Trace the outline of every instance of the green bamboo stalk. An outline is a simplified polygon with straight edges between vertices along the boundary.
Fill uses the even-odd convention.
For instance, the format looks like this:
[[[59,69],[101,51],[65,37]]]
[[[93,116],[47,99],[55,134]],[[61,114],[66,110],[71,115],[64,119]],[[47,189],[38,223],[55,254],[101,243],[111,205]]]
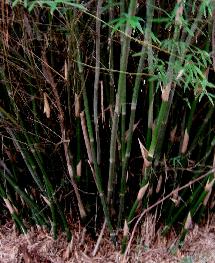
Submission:
[[[191,105],[191,108],[188,119],[187,121],[185,130],[184,135],[181,151],[182,155],[183,153],[184,155],[187,150],[188,144],[189,143],[190,131],[192,124],[193,117],[195,112],[198,101],[198,98],[194,98],[194,99]],[[205,44],[205,48],[207,52],[209,52],[210,44],[210,40]],[[212,27],[208,25],[208,30],[210,33],[211,36]],[[206,68],[205,73],[207,75],[208,75],[208,71]],[[189,38],[187,41],[191,41]],[[191,6],[190,7],[191,9]]]
[[[13,100],[11,100],[12,89],[10,84],[7,79],[5,75],[5,70],[6,69],[2,68],[0,70],[0,78],[4,84],[2,86],[2,98],[4,95],[4,100],[5,104],[7,101],[7,105],[10,110],[15,112],[16,113],[17,113],[16,109],[17,109],[15,104]],[[16,120],[0,106],[0,113],[4,115],[4,117],[7,117],[11,122],[17,126]],[[7,61],[5,58],[4,62],[7,66]]]
[[[84,105],[86,116],[88,131],[89,136],[90,140],[91,148],[93,163],[95,171],[95,175],[97,188],[98,190],[102,205],[104,214],[107,221],[107,224],[109,228],[110,233],[114,238],[113,228],[111,222],[110,215],[108,209],[107,204],[102,185],[101,174],[100,169],[97,162],[96,157],[94,141],[93,133],[92,128],[89,111],[88,100],[87,96],[86,89],[87,88],[83,87],[83,91]]]
[[[173,98],[174,93],[174,89],[172,89],[173,73],[173,66],[175,59],[175,57],[176,47],[173,46],[169,60],[169,63],[167,73],[167,78],[166,83],[164,83],[165,87],[162,92],[162,102],[159,113],[156,126],[153,133],[151,142],[148,154],[149,160],[151,160],[154,158],[159,159],[160,157],[160,153],[162,146],[164,138],[166,125],[167,123],[169,113]],[[174,38],[177,42],[180,33],[179,28],[176,24],[176,26],[174,34]]]
[[[195,98],[192,103],[191,105],[191,109],[189,113],[188,119],[186,124],[185,131],[183,137],[183,139],[180,146],[180,150],[181,154],[185,155],[184,154],[186,153],[188,146],[190,134],[190,130],[192,125],[193,118],[196,108],[198,100],[199,99]]]
[[[58,95],[57,85],[55,82],[50,69],[48,66],[48,64],[45,51],[44,53],[43,51],[42,58],[43,56],[43,61],[42,68],[47,80],[49,83],[55,99],[56,104],[58,111],[58,116],[60,127],[62,139],[62,141],[64,149],[64,153],[66,161],[68,173],[70,177],[71,181],[76,197],[81,218],[84,219],[86,218],[86,213],[80,194],[78,190],[77,184],[75,180],[73,165],[72,155],[70,153],[69,146],[66,135],[66,131],[64,122],[65,120],[64,112],[61,103],[59,93]]]
[[[214,135],[211,140],[210,146],[208,148],[202,160],[204,162],[206,162],[209,157],[215,146],[215,135]]]
[[[133,132],[137,102],[140,86],[141,78],[141,74],[137,74],[135,81],[135,83],[132,97],[131,110],[129,125],[128,136],[126,148],[126,151],[124,159],[122,161],[122,174],[121,181],[120,198],[120,202],[118,218],[118,228],[120,227],[124,210],[124,202],[126,186],[126,174],[128,163],[130,156],[132,142]],[[150,39],[151,39],[150,34],[152,26],[152,20],[154,12],[154,1],[150,1],[148,0],[146,6],[147,4],[147,13],[146,24],[145,37],[145,41],[146,45],[151,42]],[[141,55],[138,66],[137,73],[142,73],[144,68],[144,62],[146,53],[146,49],[145,44],[143,47],[142,45]],[[130,220],[129,218],[128,223]]]
[[[152,42],[151,36],[152,22],[154,10],[154,0],[147,2],[147,11],[146,20],[147,18],[146,30],[145,35],[146,33],[146,40],[144,40],[148,43],[147,47],[147,51],[148,67],[149,75],[152,76],[154,75],[153,57]],[[149,100],[148,117],[148,125],[146,141],[146,148],[148,149],[150,145],[151,141],[152,134],[153,118],[153,114],[154,94],[154,82],[151,80],[149,80],[148,96]]]
[[[17,122],[12,116],[11,114],[6,111],[5,110],[5,109],[0,106],[0,111],[1,117],[3,117],[7,120],[9,120],[13,125],[14,123],[15,127],[19,127],[18,123]]]
[[[27,234],[27,230],[24,224],[22,219],[20,217],[16,212],[12,212],[11,215],[12,218],[16,224],[16,225],[18,228],[19,229],[20,229],[23,234]]]
[[[81,126],[80,109],[80,97],[76,92],[75,95],[75,115],[76,137],[76,172],[78,168],[78,167],[81,163],[81,157],[82,159],[81,150],[81,146],[82,142],[81,137]],[[80,178],[81,174],[76,174],[77,182],[81,181],[80,180]]]
[[[34,98],[33,100],[32,98],[32,111],[34,116],[34,128],[37,140],[38,143],[39,139],[39,131],[38,122],[36,121],[35,120],[36,119],[38,114],[37,109],[37,105]],[[33,93],[33,89],[31,85],[31,94]],[[35,96],[35,94],[34,94],[30,96]]]
[[[125,161],[126,147],[125,137],[126,135],[126,117],[126,85],[126,77],[124,81],[124,86],[125,92],[123,92],[121,99],[121,159],[122,167],[123,167]],[[125,174],[120,175],[123,176],[125,176]],[[122,173],[123,173],[123,169],[122,168]]]
[[[194,199],[193,197],[193,202],[190,206],[191,208],[187,218],[184,224],[182,232],[179,239],[179,247],[182,247],[186,236],[192,224],[192,218],[190,218],[196,214],[199,209],[200,211],[198,218],[201,218],[201,216],[204,211],[204,205],[202,205],[207,194],[207,191],[203,190],[204,191],[200,190],[202,191],[196,196],[198,198]],[[201,204],[203,209],[199,208],[201,207]]]
[[[215,72],[215,22],[213,18],[213,22],[210,30],[211,31],[212,45],[212,52],[213,56],[212,54],[213,66]],[[215,13],[215,4],[213,4],[213,13],[212,17],[214,17]]]
[[[53,188],[49,180],[44,168],[41,157],[38,152],[34,148],[31,152],[42,173],[46,189],[46,194],[47,192],[49,203],[50,201],[50,206],[52,217],[53,230],[53,234],[55,239],[57,238],[57,226],[56,219],[57,219],[54,205],[53,200],[54,193]],[[8,129],[9,132],[13,139],[14,144],[18,147],[26,164],[33,178],[40,188],[41,191],[44,192],[44,187],[42,182],[40,178],[36,172],[36,165],[33,159],[27,152],[22,149],[21,148],[15,136],[12,131]],[[25,136],[29,145],[35,145],[26,133],[24,133]]]
[[[166,126],[170,109],[174,94],[174,89],[172,89],[173,75],[174,77],[173,67],[176,57],[175,58],[176,52],[176,47],[173,45],[170,55],[168,67],[167,72],[167,78],[165,83],[165,87],[162,92],[162,103],[160,109],[156,126],[152,136],[152,140],[149,149],[148,156],[148,160],[151,161],[152,159],[159,160],[162,146],[164,138]],[[178,41],[180,34],[180,14],[175,21],[175,27],[173,39],[176,41]],[[149,175],[150,171],[150,166],[145,168],[145,173],[144,177],[145,177],[141,183],[141,187],[147,184],[147,179]],[[138,205],[138,201],[136,199],[130,212],[129,219],[132,219]],[[198,22],[195,21],[192,26],[193,33],[197,29]],[[187,43],[189,44],[191,40],[188,36]],[[201,17],[199,14],[197,18]],[[182,2],[178,3],[182,5]]]
[[[79,48],[79,44],[77,39],[76,37],[77,45],[77,52],[78,70],[80,75],[81,81],[82,89],[84,104],[84,109],[86,116],[87,125],[91,148],[92,158],[94,169],[95,182],[98,190],[103,210],[111,236],[114,240],[115,235],[113,231],[113,229],[110,217],[104,192],[102,184],[101,172],[97,162],[95,146],[95,144],[91,119],[89,108],[89,106],[84,77],[83,73],[84,73],[81,61],[81,57]]]
[[[62,223],[61,226],[61,228],[62,226],[65,232],[66,232],[67,240],[69,242],[71,241],[72,235],[67,221],[65,215],[62,210],[62,209],[57,201],[56,205],[58,212],[60,215],[62,221],[60,222]]]
[[[126,2],[124,1],[120,1],[120,17],[123,17],[124,13],[125,15],[126,9]],[[121,46],[123,46],[124,36],[122,32],[126,31],[125,30],[125,25],[122,24],[120,28],[121,34],[120,32],[120,36]]]
[[[169,213],[167,220],[167,224],[168,224],[165,228],[162,234],[165,235],[167,234],[171,227],[176,221],[181,214],[188,209],[190,209],[192,215],[194,215],[204,199],[205,195],[206,197],[206,192],[202,189],[202,185],[206,184],[208,180],[211,176],[211,173],[208,173],[208,176],[203,179],[202,183],[197,186],[191,194],[187,192],[190,192],[190,189],[184,189],[180,196],[182,200],[186,200],[185,196],[189,195],[189,198],[184,205],[183,205],[179,208],[172,209],[171,213]],[[198,177],[199,175],[199,173],[195,172],[195,174],[192,178],[194,179]]]
[[[68,67],[67,75],[68,79],[68,97],[70,93],[71,94],[71,86],[74,86],[73,91],[75,99],[75,122],[76,130],[75,128],[76,134],[76,170],[81,160],[81,130],[80,109],[80,93],[81,91],[79,89],[78,82],[74,76],[74,71],[77,71],[77,67],[74,63],[72,66],[73,54],[75,51],[74,41],[72,36],[70,33],[68,36],[68,55],[67,59],[68,63],[67,67]],[[68,13],[67,19],[72,29],[72,21],[73,15],[71,10],[69,10]],[[70,121],[72,124],[72,111],[71,96],[70,97],[68,106],[69,108],[69,112],[71,112]],[[76,177],[77,181],[81,179],[78,177]],[[76,12],[74,10],[74,17]]]
[[[17,137],[12,131],[10,128],[6,128],[7,131],[10,135],[12,139],[14,144],[19,150],[25,162],[27,167],[33,178],[36,183],[41,191],[43,192],[43,184],[36,172],[36,167],[33,160],[29,154],[19,145],[19,140],[15,137]],[[15,126],[20,128],[16,121],[11,117],[9,113],[8,113],[3,109],[1,109],[1,110],[6,118],[10,120],[11,123],[15,124]],[[17,119],[19,115],[19,114],[17,110],[18,108],[16,105],[15,101],[13,100],[11,96],[9,96],[10,100],[10,105],[14,106],[13,107],[13,109],[16,113]],[[16,220],[18,225],[23,224],[16,213],[13,213],[12,217]],[[35,217],[37,217],[36,221],[39,222],[43,223],[44,222],[43,219],[37,216]],[[23,226],[22,225],[23,231],[25,231],[25,227]],[[8,92],[12,89],[8,88],[7,91]],[[15,184],[14,182],[13,187]]]
[[[32,149],[32,153],[34,157],[42,172],[44,181],[45,181],[46,190],[49,197],[51,213],[52,213],[53,232],[55,240],[57,237],[57,232],[56,215],[54,206],[52,198],[53,192],[53,190],[50,182],[49,181],[48,177],[46,174],[42,164],[42,160],[40,156],[38,156],[38,151]],[[14,143],[18,149],[19,149],[26,164],[30,173],[31,173],[32,177],[39,187],[39,188],[43,193],[44,189],[43,184],[40,178],[36,172],[36,166],[33,159],[31,157],[25,150],[20,147],[19,143],[16,137],[12,131],[11,129],[7,128],[7,130],[12,138]],[[35,144],[29,137],[25,131],[23,130],[26,139],[28,143],[28,145],[33,145]]]
[[[26,150],[23,149],[23,147],[21,147],[18,141],[20,141],[15,137],[17,137],[12,131],[10,128],[7,128],[7,130],[11,137],[15,146],[18,148],[25,162],[27,167],[33,178],[36,183],[41,191],[44,192],[44,187],[42,182],[36,171],[36,165],[30,154],[28,154]],[[37,158],[37,151],[33,150],[32,149],[32,153],[36,160],[40,168],[43,173],[43,175],[45,183],[49,198],[51,211],[52,214],[53,230],[54,237],[56,240],[57,236],[57,231],[56,216],[54,207],[53,202],[50,197],[51,196],[50,191],[50,183],[49,183],[47,175],[46,176],[45,171],[43,168],[41,164],[41,157],[40,160]],[[27,135],[25,131],[24,134],[27,140],[29,146],[30,145],[34,145]]]
[[[173,84],[173,78],[174,74],[173,69],[173,65],[176,58],[175,56],[176,54],[176,49],[175,44],[172,49],[169,61],[167,73],[167,80],[165,84],[165,87],[162,92],[162,102],[159,113],[156,128],[155,126],[154,132],[152,137],[152,141],[150,146],[148,155],[149,159],[154,159],[155,157],[156,161],[158,161],[160,157],[162,145],[163,145],[164,138],[166,126],[170,109],[174,95],[175,90],[172,88]],[[199,8],[196,19],[194,21],[190,29],[192,33],[189,33],[187,37],[185,42],[187,47],[188,46],[189,46],[192,40],[194,34],[197,28],[203,14],[201,8]],[[174,35],[173,39],[177,41],[178,41],[180,32],[180,20],[179,23],[176,20]],[[185,50],[184,54],[182,54],[181,58],[181,62],[183,62],[187,50]],[[183,3],[180,1],[179,6]]]
[[[153,81],[149,81],[149,85],[148,94],[149,101],[148,116],[148,126],[146,140],[146,149],[148,149],[151,143],[152,136],[153,120],[153,113],[154,97],[154,83]],[[150,75],[154,75],[154,74],[153,70],[150,70]]]
[[[128,225],[130,225],[131,220],[133,219],[139,204],[142,200],[139,200],[137,195],[137,198],[135,200],[129,213],[127,221],[128,221]],[[147,187],[149,177],[149,173],[151,172],[149,168],[147,169],[146,169],[148,174],[146,175],[144,175],[144,177],[141,183],[140,184],[140,189],[139,191],[145,187]]]
[[[30,208],[35,216],[36,220],[35,221],[36,223],[39,222],[39,224],[48,226],[49,224],[43,212],[34,201],[31,197],[29,197],[27,193],[21,190],[19,186],[14,182],[13,177],[9,170],[6,166],[2,161],[0,161],[0,165],[4,168],[5,172],[4,174],[0,169],[0,173],[2,177],[4,177],[17,193],[24,199],[26,203]]]
[[[33,178],[36,183],[41,191],[43,191],[43,186],[42,182],[39,177],[36,173],[35,166],[32,159],[26,151],[20,146],[19,141],[16,137],[16,136],[12,131],[10,128],[6,128],[7,131],[10,135],[12,139],[14,144],[19,150],[27,167]],[[2,108],[0,106],[0,110],[9,121],[16,127],[20,129],[21,128],[20,126],[14,118]],[[14,100],[8,95],[10,99],[10,104],[13,106],[12,110],[15,111],[18,120],[19,117],[18,108]],[[8,84],[7,87],[7,92],[11,92],[11,89]],[[6,78],[3,72],[1,72],[2,77]]]
[[[121,163],[122,167],[125,161],[125,154],[126,150],[125,133],[126,129],[125,125],[126,121],[126,93],[127,87],[126,78],[126,74],[123,81],[123,82],[125,82],[120,85],[124,86],[124,91],[121,96],[120,98],[121,98],[121,130],[120,145]],[[124,1],[121,1],[120,12],[122,18],[125,12],[125,5]],[[120,34],[121,46],[123,49],[123,42],[126,41],[126,36],[124,36],[121,32]],[[123,32],[125,31],[125,25],[122,24],[120,28],[122,33]],[[128,59],[129,53],[129,48],[128,48],[126,52],[128,53],[124,54],[125,58],[127,57],[127,61]],[[130,46],[130,42],[128,46],[128,47]],[[114,202],[113,200],[110,201]],[[117,177],[116,180],[117,182]]]
[[[46,191],[48,198],[49,203],[50,201],[50,208],[52,216],[52,223],[53,233],[54,239],[57,239],[57,216],[55,206],[56,201],[54,195],[55,195],[53,187],[44,168],[44,163],[43,165],[42,159],[38,151],[34,150],[33,149],[32,153],[40,169],[43,176],[44,184],[45,182]],[[30,140],[27,135],[28,144],[31,145],[31,140]]]
[[[109,69],[109,82],[110,86],[109,97],[110,113],[112,119],[113,116],[114,98],[114,75],[112,71],[114,68],[113,50],[112,30],[109,26],[109,37],[108,41],[109,49],[109,59],[108,63]],[[109,22],[113,20],[114,17],[113,8],[112,6],[114,2],[113,0],[108,0],[109,6],[110,4],[109,11]]]
[[[119,117],[121,112],[122,102],[122,98],[126,92],[125,86],[124,85],[126,80],[126,76],[124,72],[126,72],[127,68],[129,50],[130,44],[130,40],[129,36],[131,35],[132,29],[128,21],[126,25],[125,32],[126,36],[123,42],[121,55],[120,62],[120,72],[118,82],[118,89],[116,97],[115,107],[114,114],[112,122],[111,136],[110,151],[109,170],[108,189],[108,198],[107,196],[108,203],[110,203],[112,198],[113,188],[113,183],[115,172],[115,165],[116,147],[116,143],[118,127]],[[137,1],[135,0],[131,0],[130,3],[129,7],[128,16],[132,16],[135,14]]]
[[[30,155],[24,148],[20,146],[19,142],[19,138],[17,134],[16,136],[13,131],[9,128],[6,128],[7,131],[10,135],[15,146],[20,152],[25,163],[32,177],[42,193],[44,191],[44,187],[42,182],[39,176],[36,171],[36,166],[33,159],[32,159]]]
[[[13,203],[14,202],[10,200],[10,198],[3,187],[2,187],[0,183],[0,195],[9,211],[11,215],[11,216],[15,223],[18,229],[20,229],[25,235],[27,231],[22,219],[19,215],[17,209]]]
[[[198,140],[201,138],[201,134],[202,135],[204,131],[207,126],[208,122],[211,118],[215,110],[215,108],[212,106],[211,106],[205,117],[205,118],[202,123],[200,127],[199,127],[197,132],[193,140],[189,149],[189,153],[190,151],[191,153],[198,144]]]
[[[93,109],[94,117],[94,122],[96,137],[97,157],[97,162],[99,166],[100,164],[100,158],[101,152],[100,145],[100,141],[98,119],[98,90],[99,86],[100,68],[100,42],[101,34],[100,36],[101,20],[101,10],[103,2],[103,0],[98,0],[97,7],[96,18],[97,16],[96,23],[96,41],[95,39],[96,47],[96,64],[95,71],[94,90],[93,104],[94,110]]]
[[[195,98],[192,103],[191,108],[186,125],[186,127],[184,135],[183,142],[181,145],[182,146],[180,150],[180,151],[183,156],[186,152],[188,148],[189,139],[190,135],[190,131],[192,123],[194,113],[197,105],[198,100],[199,99]],[[194,197],[194,193],[192,199],[194,200],[192,204],[190,204],[191,209],[192,213],[191,214],[197,213],[196,212],[200,205],[203,198],[204,198],[205,194],[206,193],[202,193],[202,189],[198,189],[198,191],[195,191],[195,198]],[[192,30],[195,30],[197,28],[197,24],[198,20],[197,18],[192,27]],[[178,217],[179,213],[179,212],[175,214],[174,220],[171,220],[171,226]],[[184,231],[181,236],[181,241],[186,235],[186,231]],[[186,41],[189,42],[190,45],[191,39],[189,36]],[[199,13],[197,17],[199,18],[201,17],[201,13]],[[197,201],[196,199],[198,199],[198,196],[203,196]],[[185,164],[185,159],[182,159],[183,164]],[[179,171],[179,177],[182,172],[184,171]],[[191,153],[191,150],[190,149],[187,151]],[[201,157],[200,156],[196,158],[197,160]],[[202,211],[198,213],[201,214],[204,212]],[[182,207],[182,209],[185,209],[187,207]],[[200,139],[202,139],[201,137],[200,135]],[[173,214],[175,213],[171,213],[169,214]],[[197,152],[200,153],[200,152],[201,151]]]

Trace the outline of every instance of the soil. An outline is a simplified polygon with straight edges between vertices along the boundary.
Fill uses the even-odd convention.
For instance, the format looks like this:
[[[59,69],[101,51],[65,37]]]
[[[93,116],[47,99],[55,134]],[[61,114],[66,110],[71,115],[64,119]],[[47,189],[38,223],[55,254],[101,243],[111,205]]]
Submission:
[[[95,263],[99,262],[106,263],[117,262],[122,263],[122,257],[120,254],[120,249],[115,248],[110,241],[106,232],[104,234],[98,248],[96,255],[92,256],[93,251],[96,245],[96,241],[92,239],[85,229],[75,225],[71,242],[68,243],[64,235],[59,236],[58,240],[53,240],[51,234],[40,228],[32,229],[25,235],[18,235],[12,222],[8,222],[0,228],[0,263],[65,263],[74,262]],[[174,247],[176,240],[174,232],[166,239],[161,237],[160,233],[156,233],[156,237],[152,238],[152,232],[147,226],[143,224],[142,232],[140,232],[136,241],[132,246],[124,262],[171,263],[204,263],[215,263],[215,220],[209,224],[203,227],[194,226],[187,236],[183,248],[179,250]]]

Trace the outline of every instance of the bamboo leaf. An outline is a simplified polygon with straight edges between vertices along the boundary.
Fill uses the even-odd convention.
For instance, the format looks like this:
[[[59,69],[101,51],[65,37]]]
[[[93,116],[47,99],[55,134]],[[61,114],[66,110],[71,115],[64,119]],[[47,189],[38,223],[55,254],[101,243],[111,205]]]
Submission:
[[[151,32],[151,37],[153,42],[159,45],[161,45],[161,41],[157,38],[153,32]]]
[[[147,190],[149,185],[149,181],[147,184],[140,188],[140,189],[137,196],[137,200],[140,201],[141,201]]]
[[[184,228],[186,229],[184,230],[189,230],[192,226],[192,221],[191,214],[189,211],[187,218],[185,222]]]
[[[27,8],[28,4],[28,0],[24,0],[24,7]]]
[[[82,160],[80,160],[77,165],[76,170],[77,176],[80,177],[81,176],[82,164]]]
[[[128,236],[129,230],[128,225],[126,220],[125,219],[123,231],[123,236],[126,237]]]
[[[186,129],[184,134],[182,146],[181,151],[182,155],[183,153],[184,155],[187,150],[188,145],[189,141],[189,135],[187,131],[187,129]]]
[[[20,4],[20,0],[14,0],[12,3],[12,7],[15,7],[19,2]]]
[[[160,192],[163,179],[162,175],[160,175],[159,178],[156,188],[156,193],[159,193]]]
[[[44,113],[45,113],[47,118],[50,118],[50,108],[48,100],[48,96],[46,92],[43,93],[44,97]]]
[[[148,151],[147,150],[143,145],[139,139],[138,140],[139,144],[141,151],[141,152],[144,162],[145,167],[147,167],[151,166],[151,162],[149,162],[147,158],[148,156]]]

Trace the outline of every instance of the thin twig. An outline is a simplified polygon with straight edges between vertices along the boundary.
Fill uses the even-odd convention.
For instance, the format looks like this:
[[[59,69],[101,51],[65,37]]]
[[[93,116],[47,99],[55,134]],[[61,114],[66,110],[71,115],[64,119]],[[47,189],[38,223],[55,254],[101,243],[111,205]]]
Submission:
[[[98,250],[103,236],[106,225],[106,219],[103,224],[103,226],[98,238],[94,249],[92,253],[93,258],[96,254]]]

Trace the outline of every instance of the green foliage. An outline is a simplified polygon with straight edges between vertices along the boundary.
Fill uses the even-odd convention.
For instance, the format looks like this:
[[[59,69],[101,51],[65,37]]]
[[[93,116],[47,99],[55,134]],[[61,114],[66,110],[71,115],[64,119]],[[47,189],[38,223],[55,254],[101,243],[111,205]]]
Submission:
[[[19,4],[23,4],[24,7],[28,9],[29,13],[30,12],[37,6],[42,7],[48,7],[50,10],[50,12],[53,16],[54,11],[58,10],[59,7],[63,5],[62,4],[67,6],[69,7],[73,7],[79,9],[83,11],[87,9],[82,5],[75,2],[77,1],[73,0],[36,0],[32,1],[26,0],[14,0],[12,6],[14,7]]]
[[[206,0],[202,1],[202,2],[200,6],[200,12],[202,12],[205,19],[206,18],[209,16],[212,16],[213,11],[214,7],[214,1],[212,0]]]
[[[124,13],[121,17],[114,19],[108,23],[110,24],[108,25],[113,25],[112,34],[117,30],[119,30],[121,27],[122,26],[127,24],[130,25],[133,30],[134,30],[138,29],[140,33],[144,34],[144,31],[140,22],[144,22],[145,21],[141,18],[136,16],[129,16],[128,14]]]
[[[205,72],[212,62],[209,53],[196,47],[191,47],[187,46],[185,42],[177,42],[173,39],[167,39],[162,42],[161,47],[170,53],[173,48],[177,50],[177,54],[175,54],[176,60],[171,66],[174,72],[175,78],[175,84],[181,86],[181,81],[183,84],[183,89],[185,93],[187,89],[192,88],[196,97],[199,98],[199,102],[205,95],[213,105],[214,103],[214,93],[209,91],[215,87],[215,85],[208,80],[207,74]],[[160,83],[166,83],[166,70],[167,66],[166,62],[158,58],[154,58],[153,68],[155,75],[149,79],[152,81],[157,81],[157,90],[159,87]],[[181,58],[187,49],[191,52],[185,54],[183,64],[181,62]],[[141,52],[140,52],[132,56],[140,56]]]

